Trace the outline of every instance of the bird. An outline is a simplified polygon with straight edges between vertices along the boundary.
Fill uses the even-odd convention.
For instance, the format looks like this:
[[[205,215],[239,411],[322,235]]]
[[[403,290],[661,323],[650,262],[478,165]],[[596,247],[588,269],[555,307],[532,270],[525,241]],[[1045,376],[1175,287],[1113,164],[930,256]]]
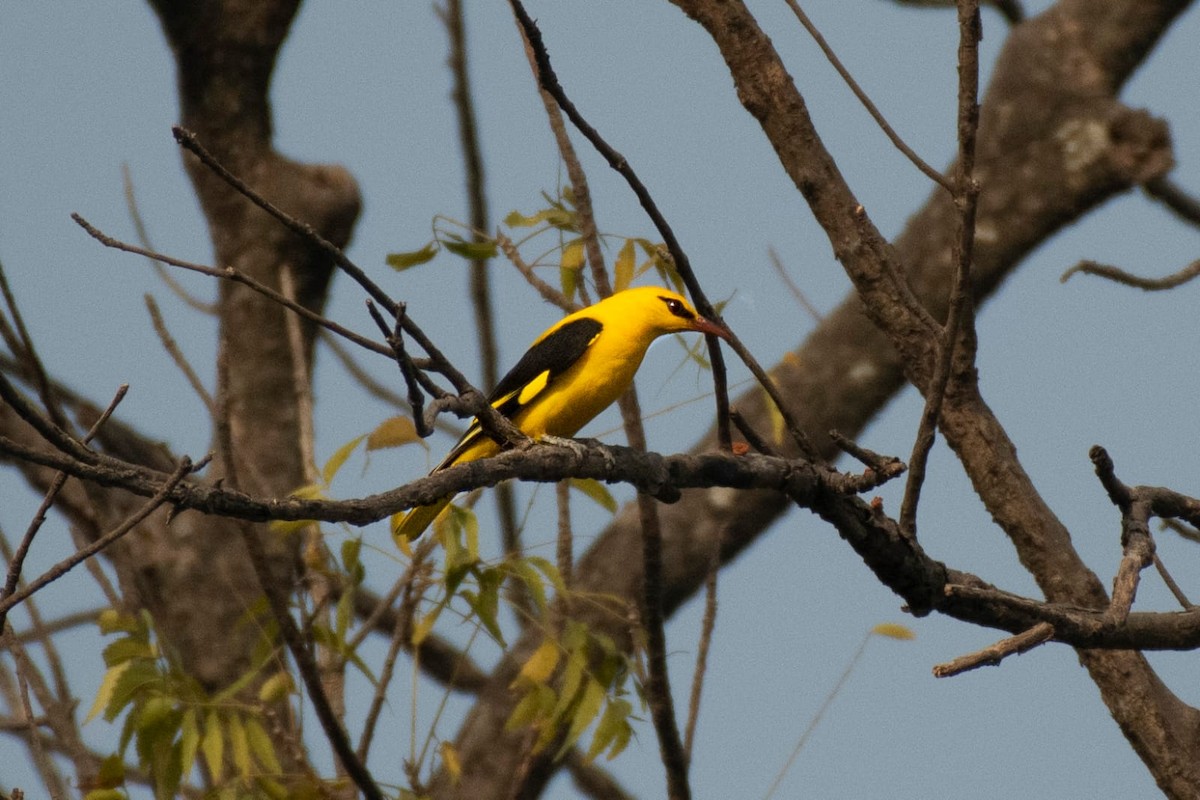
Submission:
[[[532,440],[570,437],[627,391],[653,340],[670,333],[701,332],[729,340],[726,328],[699,315],[683,296],[665,288],[650,286],[625,289],[562,318],[536,338],[524,355],[502,379],[488,397],[489,404]],[[432,474],[460,464],[497,455],[503,448],[481,428],[477,418]],[[417,539],[453,498],[449,496],[393,517],[392,532],[397,541]]]

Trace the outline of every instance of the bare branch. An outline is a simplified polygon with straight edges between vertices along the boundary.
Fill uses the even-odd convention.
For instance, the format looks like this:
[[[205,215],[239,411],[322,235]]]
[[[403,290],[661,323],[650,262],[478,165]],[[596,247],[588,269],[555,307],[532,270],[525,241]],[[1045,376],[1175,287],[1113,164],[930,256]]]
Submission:
[[[933,669],[934,676],[940,678],[954,676],[984,666],[997,666],[1004,659],[1012,655],[1022,654],[1053,639],[1055,632],[1053,626],[1048,623],[1039,623],[1026,631],[998,642],[973,653],[959,657],[947,663],[936,665]]]

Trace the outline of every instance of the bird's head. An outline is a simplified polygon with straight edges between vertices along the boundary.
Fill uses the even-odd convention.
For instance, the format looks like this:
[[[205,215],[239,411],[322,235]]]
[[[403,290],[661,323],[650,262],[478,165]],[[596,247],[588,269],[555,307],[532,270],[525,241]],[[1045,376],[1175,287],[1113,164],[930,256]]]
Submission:
[[[721,326],[699,315],[688,301],[679,293],[660,287],[639,287],[618,292],[602,302],[606,305],[611,304],[614,312],[624,319],[640,323],[648,333],[654,336],[691,331],[715,335],[728,340],[728,332]]]

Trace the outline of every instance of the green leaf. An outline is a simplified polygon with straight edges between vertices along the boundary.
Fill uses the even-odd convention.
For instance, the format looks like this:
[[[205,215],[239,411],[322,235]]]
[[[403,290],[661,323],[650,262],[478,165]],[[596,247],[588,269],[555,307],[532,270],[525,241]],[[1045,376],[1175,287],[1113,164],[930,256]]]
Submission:
[[[344,540],[341,546],[341,558],[343,568],[347,575],[352,586],[359,586],[365,578],[365,569],[362,564],[360,556],[362,544],[361,538],[355,537]]]
[[[529,555],[525,560],[539,570],[551,583],[557,593],[565,594],[567,590],[557,566],[544,557],[533,555]]]
[[[419,620],[413,630],[411,641],[414,646],[420,645],[427,637],[431,631],[445,605],[445,601],[438,604],[427,614]]]
[[[100,713],[107,710],[112,702],[116,688],[122,676],[131,666],[132,662],[126,661],[107,670],[103,678],[95,699],[84,721],[89,722]]]
[[[569,242],[564,245],[561,261],[561,267],[579,272],[585,266],[585,251],[583,239],[579,238]]]
[[[546,684],[558,664],[562,654],[560,645],[554,639],[546,638],[524,663],[517,678],[512,684],[513,688],[521,682],[525,682],[536,685]]]
[[[581,492],[614,515],[619,507],[614,497],[602,483],[595,479],[571,478],[569,484],[571,488]]]
[[[132,633],[139,633],[138,619],[133,615],[120,612],[115,609],[108,608],[101,611],[97,618],[98,627],[102,635],[108,635],[119,632]]]
[[[560,287],[563,294],[569,301],[574,301],[578,283],[579,272],[578,270],[562,266],[559,271],[560,279]]]
[[[595,719],[599,712],[605,698],[605,689],[597,681],[589,680],[584,687],[582,697],[575,709],[567,736],[555,758],[561,758],[578,740]]]
[[[103,651],[103,656],[106,666],[110,667],[137,659],[149,659],[155,657],[155,652],[151,644],[143,638],[132,636],[126,636],[115,640],[106,645]]]
[[[115,753],[107,756],[101,761],[93,783],[99,788],[114,789],[124,784],[126,776],[125,764],[122,758]]]
[[[545,717],[548,709],[554,706],[556,699],[556,694],[552,688],[544,684],[536,684],[531,687],[514,708],[505,724],[505,730],[512,731],[531,725]]]
[[[503,647],[507,646],[502,632],[498,623],[499,599],[501,587],[503,583],[503,573],[498,569],[489,569],[481,572],[478,579],[479,583],[479,594],[473,607],[481,622],[493,639]]]
[[[635,264],[635,242],[631,239],[627,239],[618,254],[614,268],[615,279],[614,284],[614,291],[619,292],[629,287],[633,281]]]
[[[510,228],[525,227],[534,227],[545,223],[561,229],[572,230],[575,220],[575,215],[560,205],[541,210],[528,217],[515,210],[509,213],[504,220],[504,224]]]
[[[587,761],[591,761],[615,742],[626,729],[630,729],[628,718],[632,711],[632,706],[628,701],[621,699],[609,701],[595,731],[592,741],[586,754]]]
[[[228,717],[227,724],[231,757],[241,777],[250,778],[253,773],[253,766],[249,741],[246,728],[241,717],[236,714],[232,714]]]
[[[544,615],[547,608],[547,600],[544,581],[540,573],[535,569],[524,559],[516,559],[507,566],[512,574],[524,582],[540,614]]]
[[[340,446],[326,462],[322,469],[322,477],[326,485],[331,484],[334,477],[360,443],[367,437],[363,434]]]
[[[484,260],[494,258],[498,253],[498,248],[495,242],[489,241],[465,241],[456,237],[448,238],[441,243],[447,250],[463,258],[471,260]]]
[[[220,783],[223,774],[225,741],[224,732],[218,712],[214,709],[210,709],[206,715],[203,736],[201,740],[200,748],[214,783]]]
[[[419,250],[387,254],[386,263],[397,271],[402,271],[418,265],[426,263],[434,258],[439,251],[439,247],[436,241],[431,241]]]
[[[282,770],[270,737],[256,716],[246,716],[245,721],[245,728],[251,751],[265,773],[279,775]]]
[[[182,775],[190,774],[194,766],[200,742],[200,735],[197,711],[194,707],[184,710],[180,723],[180,766]]]

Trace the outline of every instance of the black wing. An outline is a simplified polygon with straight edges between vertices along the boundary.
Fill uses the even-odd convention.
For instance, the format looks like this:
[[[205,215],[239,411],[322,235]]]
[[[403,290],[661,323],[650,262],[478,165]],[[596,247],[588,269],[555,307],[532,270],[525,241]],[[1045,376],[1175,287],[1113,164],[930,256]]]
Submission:
[[[505,417],[511,420],[519,410],[550,384],[556,376],[570,368],[584,353],[603,327],[599,321],[589,318],[581,318],[564,324],[533,344],[518,362],[501,380],[488,398],[490,403]],[[479,436],[485,435],[477,421],[473,421],[467,431],[434,472],[455,462],[459,455],[475,443]],[[532,389],[532,395],[525,392],[527,388]]]
[[[581,318],[563,325],[535,343],[502,379],[488,398],[504,416],[511,419],[517,411],[530,398],[521,399],[522,389],[536,381],[546,385],[576,362],[583,354],[602,329],[602,324],[595,319]]]

